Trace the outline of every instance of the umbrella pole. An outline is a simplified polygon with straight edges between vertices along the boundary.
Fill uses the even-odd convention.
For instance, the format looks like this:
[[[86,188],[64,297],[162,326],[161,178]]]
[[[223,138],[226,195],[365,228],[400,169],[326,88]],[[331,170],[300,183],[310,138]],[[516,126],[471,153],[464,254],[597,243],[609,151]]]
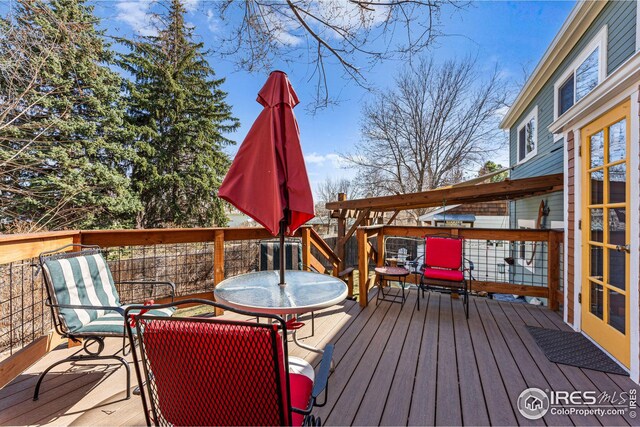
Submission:
[[[279,272],[280,276],[280,286],[286,285],[285,280],[285,245],[284,247],[285,240],[285,236],[287,224],[286,215],[280,222],[280,231],[279,235],[280,243],[280,249],[279,253],[280,259],[280,264],[279,262],[280,270]]]

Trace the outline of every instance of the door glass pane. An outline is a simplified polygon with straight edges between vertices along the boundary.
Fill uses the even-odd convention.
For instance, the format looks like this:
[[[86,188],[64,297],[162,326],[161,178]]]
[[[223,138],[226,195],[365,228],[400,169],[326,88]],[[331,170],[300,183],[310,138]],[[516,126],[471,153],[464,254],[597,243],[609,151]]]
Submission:
[[[601,166],[604,164],[604,131],[600,131],[590,137],[590,168]]]
[[[626,198],[626,164],[625,163],[617,165],[608,168],[609,170],[609,203],[621,203],[625,202]]]
[[[626,252],[622,251],[620,252],[614,249],[608,249],[609,269],[609,274],[608,283],[625,291],[626,287]]]
[[[603,318],[603,288],[601,285],[591,282],[590,283],[590,305],[589,309],[591,313],[595,315],[601,319]]]
[[[603,248],[598,246],[590,246],[590,277],[601,280],[603,279]]]
[[[604,170],[599,170],[591,173],[591,204],[603,204],[603,196],[604,174]]]
[[[597,242],[603,242],[603,209],[590,209],[591,214],[590,215],[590,222],[591,240]]]
[[[614,245],[626,245],[626,210],[623,208],[614,208],[612,209],[608,209],[609,219],[609,238],[608,243]]]
[[[599,69],[599,47],[592,52],[576,70],[575,76],[576,82],[576,102],[590,92],[598,83],[599,75],[598,77]]]
[[[626,314],[625,295],[619,293],[609,289],[609,324],[616,329],[625,335],[626,318]]]
[[[609,131],[609,162],[612,162],[620,160],[626,159],[626,118],[610,126]]]

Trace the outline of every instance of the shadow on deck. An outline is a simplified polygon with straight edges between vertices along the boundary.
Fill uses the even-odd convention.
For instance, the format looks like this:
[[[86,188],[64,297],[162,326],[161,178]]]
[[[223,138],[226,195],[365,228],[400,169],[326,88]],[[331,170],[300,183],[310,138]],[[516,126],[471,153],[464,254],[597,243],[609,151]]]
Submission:
[[[557,314],[544,308],[473,298],[469,321],[465,319],[461,301],[435,293],[426,294],[419,312],[416,308],[415,292],[411,292],[405,306],[383,302],[376,306],[375,301],[363,310],[352,300],[316,313],[316,334],[302,341],[321,346],[328,342],[335,343],[335,372],[330,379],[327,405],[316,410],[324,425],[515,425],[635,425],[635,420],[629,414],[597,416],[547,414],[542,420],[530,421],[521,416],[516,407],[518,395],[528,387],[560,391],[591,390],[617,396],[637,388],[627,377],[550,363],[525,329],[526,325],[557,329],[569,329]],[[30,401],[37,374],[53,361],[65,356],[74,349],[60,349],[52,352],[0,391],[0,425],[44,424],[69,425],[140,425],[145,423],[139,398],[124,400],[125,371],[114,364],[109,367],[88,365],[62,366],[45,379],[39,402]],[[291,345],[292,354],[317,364],[316,355]],[[121,341],[113,339],[108,345],[115,349]],[[308,336],[308,331],[303,330],[300,336]]]

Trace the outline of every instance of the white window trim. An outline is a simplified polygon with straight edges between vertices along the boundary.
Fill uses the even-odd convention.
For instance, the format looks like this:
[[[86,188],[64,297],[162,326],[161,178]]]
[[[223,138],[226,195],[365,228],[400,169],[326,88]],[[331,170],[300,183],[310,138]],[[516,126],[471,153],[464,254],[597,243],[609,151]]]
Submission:
[[[516,257],[518,264],[526,269],[531,273],[535,273],[535,260],[531,264],[527,264],[527,260],[520,258],[520,242],[518,242],[517,253],[517,257]],[[536,229],[536,220],[518,219],[517,222],[518,228],[529,229]],[[533,250],[533,242],[525,242],[525,255],[531,254]]]
[[[531,111],[520,123],[517,128],[516,137],[516,153],[517,157],[516,158],[517,164],[521,164],[527,161],[533,157],[537,154],[538,146],[539,123],[538,116],[538,106],[536,105]],[[520,131],[526,124],[530,122],[532,118],[535,118],[535,122],[534,141],[535,141],[534,148],[531,152],[527,154],[520,161]]]
[[[608,26],[604,25],[600,30],[567,68],[563,74],[558,78],[554,84],[554,122],[559,118],[559,104],[558,93],[559,89],[566,81],[596,48],[599,48],[599,58],[598,85],[603,82],[607,75],[607,66]],[[561,140],[564,134],[554,134],[554,142]],[[574,107],[572,106],[564,113],[566,113]],[[574,99],[574,106],[577,102]],[[574,89],[574,98],[575,96],[575,87]]]

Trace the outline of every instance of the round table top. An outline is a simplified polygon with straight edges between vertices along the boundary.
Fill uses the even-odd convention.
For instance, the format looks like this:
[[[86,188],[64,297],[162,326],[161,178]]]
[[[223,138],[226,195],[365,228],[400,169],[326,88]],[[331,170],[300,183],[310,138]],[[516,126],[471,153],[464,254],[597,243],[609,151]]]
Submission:
[[[375,268],[375,272],[381,275],[390,276],[405,276],[411,273],[410,272],[410,271],[405,268],[401,267],[396,267],[386,266],[384,267],[379,267]]]
[[[265,313],[282,315],[289,314],[300,314],[313,311],[334,305],[344,300],[349,292],[345,282],[337,278],[324,274],[302,271],[286,270],[285,275],[286,286],[279,286],[279,271],[269,270],[235,276],[224,280],[217,285],[214,292],[217,301],[239,309],[260,313]]]

